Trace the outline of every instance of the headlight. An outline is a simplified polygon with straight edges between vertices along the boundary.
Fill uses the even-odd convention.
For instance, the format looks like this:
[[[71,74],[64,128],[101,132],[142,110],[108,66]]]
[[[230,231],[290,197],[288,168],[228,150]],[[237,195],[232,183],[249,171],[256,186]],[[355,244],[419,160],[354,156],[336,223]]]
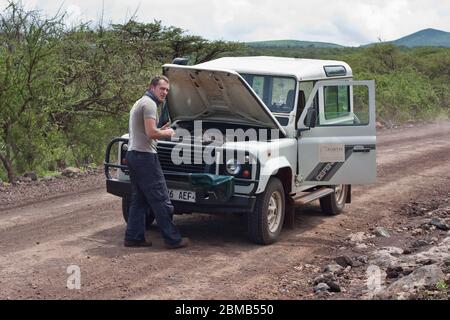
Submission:
[[[128,145],[124,143],[124,144],[121,145],[120,160],[120,164],[123,165],[128,165],[126,158],[127,148],[128,150]],[[123,172],[127,172],[126,170],[122,169]]]
[[[237,175],[239,174],[241,170],[241,166],[237,161],[236,159],[229,159],[226,164],[226,168],[227,172],[231,175]]]

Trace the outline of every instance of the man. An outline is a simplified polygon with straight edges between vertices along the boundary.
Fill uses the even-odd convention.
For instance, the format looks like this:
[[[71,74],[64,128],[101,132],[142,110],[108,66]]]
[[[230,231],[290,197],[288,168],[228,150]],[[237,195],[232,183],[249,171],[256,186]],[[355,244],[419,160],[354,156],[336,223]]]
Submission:
[[[158,139],[169,138],[175,134],[174,130],[170,128],[168,123],[157,129],[158,117],[157,107],[164,102],[169,91],[169,80],[163,76],[157,76],[152,80],[148,90],[143,97],[136,102],[130,112],[129,127],[129,140],[127,156],[127,160],[130,171],[130,177],[132,189],[132,198],[125,237],[124,246],[129,247],[148,247],[153,244],[145,239],[145,219],[150,207],[154,214],[167,248],[172,249],[186,247],[189,243],[188,238],[182,238],[178,230],[172,222],[173,207],[169,197],[167,188],[157,154],[156,144]]]

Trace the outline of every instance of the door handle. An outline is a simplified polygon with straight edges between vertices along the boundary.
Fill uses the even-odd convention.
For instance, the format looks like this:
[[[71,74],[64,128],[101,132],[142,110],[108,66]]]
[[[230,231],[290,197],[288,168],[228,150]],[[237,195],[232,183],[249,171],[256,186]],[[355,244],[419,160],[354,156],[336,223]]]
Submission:
[[[359,146],[354,146],[353,151],[354,152],[362,153],[366,153],[370,152],[371,148],[363,147],[365,146],[357,145]]]

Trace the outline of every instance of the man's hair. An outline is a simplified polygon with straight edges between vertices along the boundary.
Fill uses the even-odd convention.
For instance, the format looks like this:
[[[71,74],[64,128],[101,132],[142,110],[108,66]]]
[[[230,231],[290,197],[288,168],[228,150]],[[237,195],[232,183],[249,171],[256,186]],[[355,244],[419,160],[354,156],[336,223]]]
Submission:
[[[156,76],[152,79],[150,83],[150,87],[155,87],[159,84],[160,80],[164,80],[165,82],[169,83],[169,79],[166,77],[161,75],[157,75],[159,76]]]

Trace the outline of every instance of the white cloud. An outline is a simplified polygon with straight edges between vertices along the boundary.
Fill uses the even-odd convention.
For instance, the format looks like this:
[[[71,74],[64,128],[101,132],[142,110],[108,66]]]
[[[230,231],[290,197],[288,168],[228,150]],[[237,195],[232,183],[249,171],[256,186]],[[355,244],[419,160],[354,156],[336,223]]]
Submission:
[[[67,7],[66,12],[67,16],[66,17],[66,21],[65,21],[68,26],[75,26],[79,24],[83,19],[83,18],[80,7],[75,5],[71,5]]]
[[[425,28],[434,28],[449,31],[450,2],[438,0],[319,0],[312,1],[298,0],[261,0],[257,1],[243,0],[167,0],[163,1],[145,0],[130,0],[126,1],[112,0],[22,0],[27,9],[38,8],[50,15],[55,13],[61,5],[68,11],[68,23],[75,23],[80,20],[98,22],[103,15],[105,23],[114,22],[123,23],[135,13],[139,21],[146,22],[161,20],[164,25],[173,25],[209,39],[218,39],[244,41],[279,39],[293,39],[331,42],[347,45],[358,45],[376,41],[379,37],[383,40],[393,40]],[[0,6],[4,7],[6,0],[0,0]]]

